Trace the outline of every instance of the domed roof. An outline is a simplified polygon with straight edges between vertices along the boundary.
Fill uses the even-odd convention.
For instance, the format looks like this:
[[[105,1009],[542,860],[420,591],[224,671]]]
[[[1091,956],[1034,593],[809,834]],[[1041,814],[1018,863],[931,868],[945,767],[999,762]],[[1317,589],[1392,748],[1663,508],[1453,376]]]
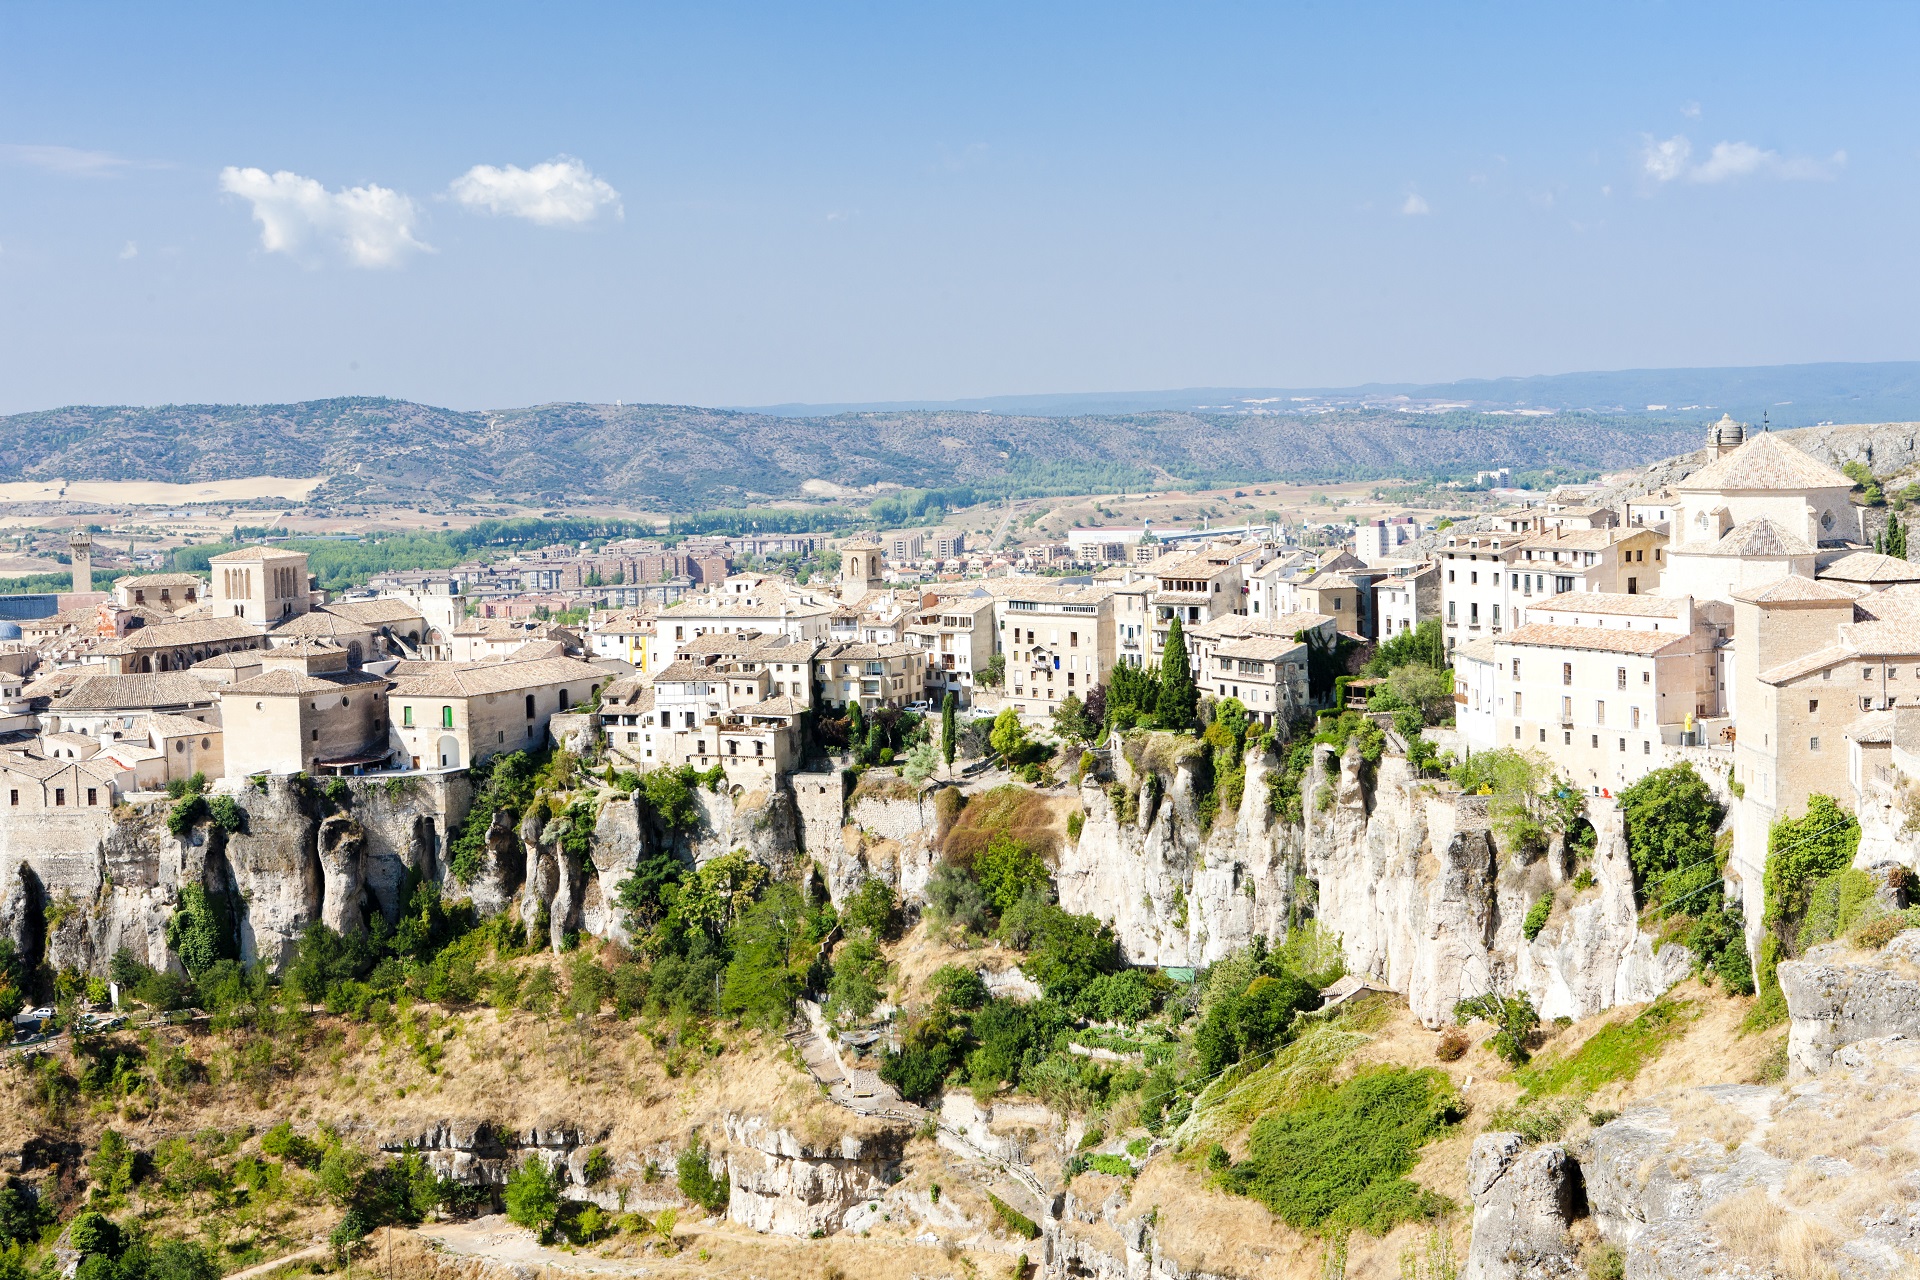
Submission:
[[[1709,428],[1708,437],[1708,444],[1713,447],[1736,446],[1744,442],[1744,426],[1731,418],[1730,414],[1723,414],[1723,418]]]

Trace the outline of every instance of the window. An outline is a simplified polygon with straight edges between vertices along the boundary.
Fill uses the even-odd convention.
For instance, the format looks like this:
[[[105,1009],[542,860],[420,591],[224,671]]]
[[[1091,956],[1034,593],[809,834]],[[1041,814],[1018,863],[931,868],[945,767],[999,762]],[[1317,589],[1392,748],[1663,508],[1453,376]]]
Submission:
[[[1514,713],[1516,717],[1520,716],[1522,708],[1522,695],[1516,691],[1513,705]]]
[[[454,712],[450,704],[442,707],[441,724],[442,728],[452,728],[454,725]]]
[[[1543,727],[1538,730],[1539,742],[1543,744],[1546,742],[1546,729]]]
[[[1520,679],[1520,659],[1516,657],[1512,659],[1511,668],[1511,678],[1515,680]]]
[[[1871,680],[1873,673],[1872,668],[1862,668],[1862,680]]]
[[[1479,602],[1471,602],[1470,606],[1469,625],[1477,628],[1480,624]]]
[[[55,788],[55,803],[57,807],[64,807],[66,803],[66,792],[64,788]]]
[[[1521,727],[1515,724],[1513,736],[1516,741],[1520,740],[1521,736]]]
[[[1819,699],[1810,699],[1808,703],[1808,710],[1810,714],[1817,713],[1819,705]]]
[[[1477,584],[1478,578],[1477,571],[1473,572],[1470,572],[1470,584]]]
[[[1820,737],[1814,736],[1809,739],[1809,750],[1817,753],[1820,749]]]
[[[1448,582],[1452,582],[1455,581],[1455,570],[1449,568],[1447,578]]]
[[[1457,622],[1456,602],[1449,601],[1447,607],[1448,622],[1451,624]]]
[[[1627,686],[1627,669],[1621,666],[1617,671],[1616,688],[1624,690]]]
[[[1572,708],[1572,699],[1569,697],[1562,697],[1561,718],[1563,722],[1570,723],[1573,717]]]
[[[1650,684],[1651,680],[1651,670],[1644,670],[1642,676],[1643,684]]]
[[[1643,755],[1651,755],[1651,746],[1650,739],[1643,739]]]
[[[1619,750],[1623,752],[1627,749],[1627,739],[1623,737],[1618,740]]]
[[[1591,735],[1591,745],[1594,749],[1598,747],[1598,735],[1596,734]]]
[[[1636,706],[1630,709],[1630,727],[1637,729],[1640,725],[1640,708]]]
[[[414,709],[410,704],[403,707],[402,717],[403,715],[402,723],[403,727],[410,727],[414,724],[413,715]]]
[[[1605,705],[1604,701],[1596,701],[1595,705],[1596,709],[1596,724],[1601,725],[1605,725]]]
[[[1562,683],[1569,686],[1573,683],[1573,664],[1570,662],[1563,662]]]
[[[317,727],[311,731],[311,740],[317,742],[319,736]]]
[[[1495,602],[1491,607],[1491,619],[1492,625],[1496,628],[1500,627],[1501,617],[1501,605]]]

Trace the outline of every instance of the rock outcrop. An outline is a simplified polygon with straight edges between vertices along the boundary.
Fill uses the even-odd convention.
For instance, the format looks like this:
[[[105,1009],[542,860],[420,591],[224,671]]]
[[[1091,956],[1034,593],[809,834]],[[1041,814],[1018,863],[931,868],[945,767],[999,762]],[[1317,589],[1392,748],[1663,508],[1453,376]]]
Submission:
[[[1583,1206],[1578,1166],[1558,1143],[1527,1149],[1518,1133],[1488,1132],[1475,1139],[1467,1167],[1468,1193],[1474,1208],[1471,1246],[1464,1274],[1466,1280],[1545,1280],[1575,1274],[1579,1267],[1568,1229]]]
[[[731,1147],[725,1158],[731,1189],[728,1218],[756,1230],[803,1237],[839,1230],[848,1214],[866,1203],[885,1197],[909,1136],[904,1127],[857,1135],[845,1135],[827,1143],[811,1143],[763,1116],[728,1115],[724,1128]]]
[[[1787,1055],[1795,1072],[1817,1074],[1828,1069],[1837,1050],[1857,1041],[1891,1035],[1920,1036],[1920,930],[1907,930],[1876,952],[1856,953],[1844,940],[1812,947],[1803,958],[1779,963],[1777,976],[1791,1016]]]

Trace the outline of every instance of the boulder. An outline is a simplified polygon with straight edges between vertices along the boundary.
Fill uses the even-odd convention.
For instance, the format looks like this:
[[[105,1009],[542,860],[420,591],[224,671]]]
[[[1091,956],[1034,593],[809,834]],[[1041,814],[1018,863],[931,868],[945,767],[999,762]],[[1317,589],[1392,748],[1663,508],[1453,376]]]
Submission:
[[[1464,1274],[1467,1280],[1544,1280],[1571,1275],[1577,1271],[1576,1252],[1567,1232],[1580,1202],[1579,1168],[1558,1143],[1527,1149],[1517,1133],[1487,1132],[1476,1138],[1468,1161],[1468,1192],[1474,1207],[1472,1241]]]

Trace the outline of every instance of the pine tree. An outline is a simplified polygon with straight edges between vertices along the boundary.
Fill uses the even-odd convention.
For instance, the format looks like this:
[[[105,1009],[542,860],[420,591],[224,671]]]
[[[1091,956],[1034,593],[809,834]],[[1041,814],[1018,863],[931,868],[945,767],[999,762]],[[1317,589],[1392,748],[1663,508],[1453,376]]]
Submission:
[[[1191,671],[1181,622],[1177,614],[1172,619],[1161,657],[1161,690],[1156,710],[1162,727],[1179,730],[1191,727],[1196,714],[1198,695]]]
[[[954,762],[956,751],[956,718],[957,698],[954,692],[948,691],[943,698],[941,717],[941,730],[942,752],[946,764],[950,770]]]

